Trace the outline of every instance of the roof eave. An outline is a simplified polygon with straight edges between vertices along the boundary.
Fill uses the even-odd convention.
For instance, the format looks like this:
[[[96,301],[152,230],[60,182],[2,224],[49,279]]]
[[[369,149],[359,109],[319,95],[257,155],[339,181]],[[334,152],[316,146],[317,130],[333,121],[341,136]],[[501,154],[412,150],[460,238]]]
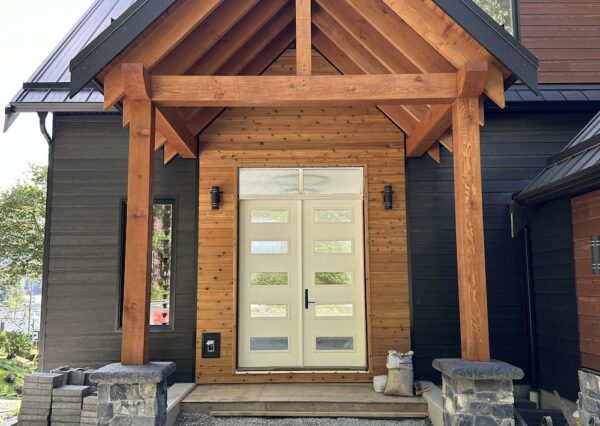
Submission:
[[[71,79],[69,95],[71,98],[92,81],[100,71],[123,51],[148,27],[174,4],[177,0],[137,0],[118,18],[114,21],[98,36],[94,40],[72,59],[70,63]]]
[[[522,191],[515,199],[523,205],[535,205],[568,195],[575,195],[590,191],[595,189],[600,188],[600,164],[595,165],[546,185],[534,189],[529,191]]]
[[[536,57],[492,18],[471,0],[432,0],[439,7],[503,64],[520,80],[535,93],[539,95],[538,74],[539,63]]]

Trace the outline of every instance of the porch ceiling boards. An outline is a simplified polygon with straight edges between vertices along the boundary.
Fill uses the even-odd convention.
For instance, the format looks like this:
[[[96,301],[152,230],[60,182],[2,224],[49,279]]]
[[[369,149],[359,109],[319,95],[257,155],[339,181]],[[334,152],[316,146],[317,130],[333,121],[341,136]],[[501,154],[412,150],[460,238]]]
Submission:
[[[467,32],[459,26],[432,0],[317,0],[306,3],[310,10],[304,18],[304,34],[310,24],[313,33],[305,38],[344,74],[401,74],[454,73],[469,62],[485,61],[490,63],[485,83],[485,94],[499,106],[504,107],[504,81],[512,73]],[[97,75],[96,79],[104,88],[104,104],[106,110],[122,100],[125,93],[120,73],[120,63],[140,63],[153,75],[216,75],[220,76],[259,75],[295,40],[294,25],[296,13],[293,0],[182,0],[175,3]],[[439,139],[447,149],[452,149],[452,135],[446,131],[451,127],[451,108],[446,105],[400,105],[381,102],[379,109],[407,135],[407,156],[420,156],[427,152],[435,158],[439,157]],[[223,110],[222,106],[206,106],[199,108],[161,107],[157,114],[156,129],[156,149],[164,148],[166,163],[179,154],[185,158],[196,157],[198,135]]]

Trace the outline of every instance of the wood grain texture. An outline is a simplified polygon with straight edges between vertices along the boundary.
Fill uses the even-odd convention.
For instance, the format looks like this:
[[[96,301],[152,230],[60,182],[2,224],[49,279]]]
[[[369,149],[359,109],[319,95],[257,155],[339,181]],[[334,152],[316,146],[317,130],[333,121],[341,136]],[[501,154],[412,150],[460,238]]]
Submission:
[[[600,83],[600,6],[600,2],[592,1],[544,0],[520,0],[519,6],[520,35],[522,43],[536,55],[540,62],[539,83],[555,84],[562,83]]]
[[[153,193],[154,145],[154,120],[155,112],[150,100],[130,100],[128,104],[130,121],[130,137],[129,144],[127,222],[125,254],[124,292],[121,363],[137,365],[146,363],[149,359],[149,314],[151,267],[152,213]]]
[[[489,361],[490,357],[486,280],[482,193],[481,163],[479,117],[479,98],[458,98],[453,105],[453,148],[456,230],[457,260],[462,358],[474,361]]]
[[[458,94],[455,73],[442,73],[438,74],[406,74],[314,76],[152,76],[152,100],[159,106],[196,107],[255,107],[268,106],[283,107],[306,106],[340,106],[353,105],[451,103]]]
[[[246,150],[244,141],[230,142],[230,149],[203,151],[200,156],[199,256],[197,332],[222,332],[221,359],[197,359],[196,383],[230,383],[292,381],[297,382],[319,382],[370,381],[373,374],[385,373],[385,360],[388,349],[407,350],[410,346],[410,339],[404,183],[403,153],[401,149],[354,149],[340,140],[332,150],[321,143],[321,149],[306,150],[285,148],[287,144],[280,140],[280,149],[259,150],[255,149]],[[236,214],[237,204],[235,187],[237,167],[364,166],[369,191],[365,196],[368,266],[367,270],[369,365],[369,373],[311,374],[249,374],[235,375],[236,305],[235,291],[236,285]],[[210,210],[209,193],[212,185],[219,185],[225,194],[220,211]],[[383,210],[381,191],[385,184],[393,184],[396,196],[393,210]],[[285,121],[294,115],[282,115],[280,120]]]
[[[296,10],[296,57],[297,63],[296,65],[297,75],[311,75],[312,46],[311,45],[311,0],[295,0]]]
[[[121,56],[115,65],[106,75],[104,79],[104,109],[108,110],[118,102],[125,94],[125,90],[118,65],[122,63],[140,63],[150,70],[155,66],[204,20],[224,0],[210,0],[199,2],[192,0],[186,0],[180,2],[165,18],[160,24],[151,30],[140,44],[134,44]]]
[[[572,212],[573,234],[577,301],[578,307],[579,329],[581,360],[581,366],[597,370],[600,370],[600,275],[593,274],[592,263],[591,237],[600,235],[600,191],[595,191],[572,199]]]

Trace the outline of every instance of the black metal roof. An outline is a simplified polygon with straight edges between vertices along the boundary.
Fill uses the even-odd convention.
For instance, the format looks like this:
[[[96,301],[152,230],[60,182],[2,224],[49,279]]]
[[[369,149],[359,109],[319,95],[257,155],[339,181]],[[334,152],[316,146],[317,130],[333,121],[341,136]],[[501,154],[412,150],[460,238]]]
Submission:
[[[121,17],[114,22],[73,59],[70,64],[71,76],[70,96],[74,96],[94,79],[97,74],[142,33],[176,1],[174,0],[137,0]],[[448,15],[511,71],[519,79],[537,94],[538,88],[537,72],[538,68],[538,59],[471,0],[432,0]]]
[[[532,205],[565,195],[581,193],[600,187],[600,111],[573,139],[560,153],[549,158],[545,169],[516,197],[516,201],[524,205]]]
[[[69,91],[71,76],[69,68],[69,61],[89,43],[97,38],[113,21],[124,13],[132,4],[135,0],[96,0],[33,74],[18,91],[6,108],[6,129],[19,112],[56,111],[102,111],[103,96],[100,91],[92,87],[84,87],[75,97],[69,98]]]

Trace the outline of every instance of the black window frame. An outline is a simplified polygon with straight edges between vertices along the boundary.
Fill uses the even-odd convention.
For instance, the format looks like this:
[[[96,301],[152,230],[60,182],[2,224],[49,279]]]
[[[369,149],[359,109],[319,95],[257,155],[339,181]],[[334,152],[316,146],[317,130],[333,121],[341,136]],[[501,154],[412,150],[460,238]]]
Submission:
[[[155,197],[152,204],[170,204],[172,207],[172,232],[170,276],[169,307],[169,325],[149,325],[150,332],[170,332],[175,331],[175,308],[176,264],[177,258],[176,254],[177,242],[177,221],[178,210],[176,197]],[[119,242],[118,275],[118,307],[116,315],[116,328],[118,332],[122,331],[123,312],[124,304],[124,278],[125,256],[126,233],[127,217],[127,198],[123,197],[120,201]]]

